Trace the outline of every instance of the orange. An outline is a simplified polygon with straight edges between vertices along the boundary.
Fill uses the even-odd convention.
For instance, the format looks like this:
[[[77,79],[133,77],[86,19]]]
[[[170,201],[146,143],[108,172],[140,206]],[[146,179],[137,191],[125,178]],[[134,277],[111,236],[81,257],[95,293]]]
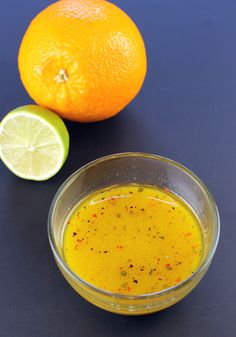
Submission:
[[[140,33],[136,26],[126,13],[113,4],[103,0],[61,0],[51,5],[38,14],[31,23],[24,36],[19,52],[18,62],[21,79],[30,96],[40,105],[51,109],[66,119],[83,122],[99,121],[114,116],[126,106],[138,93],[143,83],[146,73],[146,55],[144,43]]]

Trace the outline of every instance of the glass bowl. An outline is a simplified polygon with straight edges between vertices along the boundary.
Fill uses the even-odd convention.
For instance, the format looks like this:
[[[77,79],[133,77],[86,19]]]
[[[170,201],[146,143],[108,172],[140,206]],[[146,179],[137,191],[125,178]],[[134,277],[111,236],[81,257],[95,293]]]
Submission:
[[[211,195],[199,178],[190,171],[178,163],[166,158],[155,155],[142,153],[122,153],[107,156],[91,162],[79,169],[66,180],[55,195],[50,210],[48,220],[48,232],[50,244],[57,264],[69,284],[84,298],[95,305],[110,312],[129,315],[147,314],[161,310],[175,304],[187,295],[199,282],[206,272],[213,258],[218,242],[220,230],[220,222],[217,207]],[[62,249],[64,228],[68,215],[79,201],[95,191],[109,186],[129,183],[135,183],[156,186],[160,188],[167,188],[186,202],[193,210],[199,219],[202,227],[204,242],[204,249],[202,261],[198,269],[191,276],[175,286],[158,292],[133,296],[114,293],[99,289],[82,279],[71,270],[64,260]]]

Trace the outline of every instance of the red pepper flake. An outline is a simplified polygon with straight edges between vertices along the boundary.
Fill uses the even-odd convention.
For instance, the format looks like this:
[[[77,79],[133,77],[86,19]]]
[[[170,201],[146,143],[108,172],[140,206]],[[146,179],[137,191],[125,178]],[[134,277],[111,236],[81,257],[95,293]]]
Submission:
[[[92,217],[97,218],[97,214],[95,212],[92,216]]]
[[[165,187],[162,189],[166,192],[169,192],[169,189],[166,187]]]
[[[111,200],[110,201],[112,205],[115,205],[117,201],[117,198],[113,197],[109,199]]]
[[[172,270],[173,268],[169,263],[165,265],[165,268],[169,270]]]
[[[118,250],[119,249],[123,249],[123,246],[121,245],[117,245]]]
[[[127,290],[129,293],[131,290],[131,289],[128,285]]]
[[[70,222],[69,220],[67,224],[68,224],[69,226]]]
[[[192,233],[190,232],[189,231],[186,235],[187,237],[191,237]]]
[[[179,283],[180,281],[181,283],[181,278],[179,276],[178,279],[177,277],[175,281]]]

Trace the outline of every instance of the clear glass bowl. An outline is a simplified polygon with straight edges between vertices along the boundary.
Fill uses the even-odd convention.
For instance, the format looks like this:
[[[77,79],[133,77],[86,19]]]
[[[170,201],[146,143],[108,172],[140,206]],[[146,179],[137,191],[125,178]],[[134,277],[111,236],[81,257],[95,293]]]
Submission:
[[[158,311],[168,307],[179,301],[189,293],[199,282],[206,272],[212,260],[218,243],[220,228],[220,222],[217,207],[210,193],[198,177],[181,165],[169,159],[155,155],[140,153],[122,153],[104,157],[87,164],[78,170],[65,181],[56,194],[51,206],[48,219],[48,232],[50,244],[56,261],[62,273],[71,286],[84,298],[95,305],[106,310],[116,313],[130,315],[146,314]],[[188,203],[198,217],[201,222],[204,240],[204,250],[202,262],[196,272],[187,279],[177,285],[159,292],[132,296],[113,293],[99,289],[82,279],[71,270],[64,260],[62,251],[63,235],[65,223],[68,214],[81,199],[99,189],[113,185],[135,183],[155,186],[168,189]]]

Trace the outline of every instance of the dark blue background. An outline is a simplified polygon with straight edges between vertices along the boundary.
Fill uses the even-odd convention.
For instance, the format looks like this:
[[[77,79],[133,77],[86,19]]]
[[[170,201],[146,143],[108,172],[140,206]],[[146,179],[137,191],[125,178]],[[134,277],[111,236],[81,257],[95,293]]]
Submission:
[[[68,160],[59,174],[47,182],[36,183],[22,180],[14,176],[0,162],[0,337],[121,337],[157,337],[236,337],[236,331],[236,227],[235,223],[236,155],[236,0],[118,0],[113,1],[126,11],[136,22],[142,33],[146,44],[148,57],[148,74],[140,95],[118,116],[105,122],[86,125],[67,123],[71,137],[71,146]],[[208,273],[196,289],[184,300],[170,309],[150,316],[136,317],[117,316],[98,309],[76,295],[63,278],[55,265],[48,243],[46,227],[48,209],[53,196],[65,178],[85,163],[100,156],[121,151],[143,151],[164,155],[180,162],[198,174],[213,193],[219,207],[222,224],[221,240],[213,263]],[[31,19],[52,1],[8,0],[1,2],[0,19],[0,118],[14,107],[32,102],[20,82],[17,67],[17,54],[21,39]]]

